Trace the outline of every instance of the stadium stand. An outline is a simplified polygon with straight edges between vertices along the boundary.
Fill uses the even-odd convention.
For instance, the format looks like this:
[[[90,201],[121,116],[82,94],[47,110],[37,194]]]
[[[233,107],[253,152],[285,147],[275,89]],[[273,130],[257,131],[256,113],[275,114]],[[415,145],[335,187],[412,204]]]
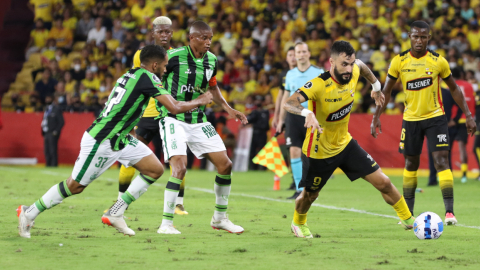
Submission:
[[[29,4],[36,13],[35,20],[25,8],[27,0],[2,1],[0,15],[4,17],[1,43],[0,58],[8,64],[1,66],[0,94],[7,89],[1,103],[3,111],[32,112],[42,109],[38,99],[39,85],[66,80],[64,92],[54,89],[49,89],[65,99],[64,109],[77,112],[90,111],[107,97],[114,81],[130,67],[136,50],[153,41],[149,34],[151,19],[161,15],[172,17],[174,33],[172,40],[172,47],[183,46],[187,41],[187,30],[190,23],[198,19],[208,22],[215,31],[211,51],[218,56],[220,69],[217,77],[225,97],[236,109],[248,113],[253,106],[253,95],[266,96],[264,105],[272,111],[280,82],[277,75],[287,66],[284,60],[287,49],[299,41],[306,41],[312,53],[311,62],[325,69],[329,68],[328,58],[330,45],[333,41],[342,39],[351,42],[357,52],[357,56],[367,62],[383,83],[390,60],[397,54],[409,48],[408,26],[412,21],[420,19],[431,23],[433,36],[429,47],[447,58],[451,66],[463,66],[469,73],[469,81],[477,86],[480,80],[479,61],[480,34],[479,30],[480,0],[451,0],[437,1],[421,0],[375,1],[371,0],[361,1],[346,0],[340,1],[250,0],[224,1],[220,0],[190,1],[130,0],[121,1],[105,0],[30,0]],[[363,81],[358,85],[354,112],[372,112],[374,106],[369,94],[370,86]],[[399,86],[394,92],[395,98],[387,111],[388,114],[401,114],[404,97]],[[42,75],[47,68],[51,74],[48,80]],[[23,62],[24,54],[29,57]]]

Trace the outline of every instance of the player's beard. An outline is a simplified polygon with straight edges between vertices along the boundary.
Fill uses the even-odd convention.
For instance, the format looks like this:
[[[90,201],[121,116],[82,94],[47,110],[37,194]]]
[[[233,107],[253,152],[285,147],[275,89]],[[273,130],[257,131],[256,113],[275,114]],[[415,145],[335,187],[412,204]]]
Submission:
[[[340,74],[336,68],[335,66],[334,69],[334,74],[340,84],[343,85],[348,84],[352,78],[352,73],[344,73]],[[348,79],[344,79],[343,76],[344,75],[350,75]]]

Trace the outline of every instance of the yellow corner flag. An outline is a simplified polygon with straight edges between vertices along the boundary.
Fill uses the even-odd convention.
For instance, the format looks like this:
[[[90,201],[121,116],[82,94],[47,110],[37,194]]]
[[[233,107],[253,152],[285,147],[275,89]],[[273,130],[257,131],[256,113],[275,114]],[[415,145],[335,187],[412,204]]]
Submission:
[[[256,164],[258,164],[266,167],[280,177],[288,173],[288,169],[285,162],[276,138],[277,137],[273,137],[252,160]]]

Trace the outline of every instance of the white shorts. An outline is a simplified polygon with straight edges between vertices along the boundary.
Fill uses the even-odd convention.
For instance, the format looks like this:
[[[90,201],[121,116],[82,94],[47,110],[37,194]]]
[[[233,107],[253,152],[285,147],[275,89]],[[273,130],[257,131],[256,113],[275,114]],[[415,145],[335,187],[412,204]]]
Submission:
[[[87,132],[85,132],[81,141],[81,148],[80,153],[75,163],[72,174],[72,178],[84,186],[86,186],[96,179],[117,161],[118,161],[127,167],[134,165],[143,158],[153,153],[145,144],[136,139],[131,140],[129,144],[125,146],[122,150],[117,151],[113,151],[109,140],[99,143]]]
[[[187,145],[197,158],[201,159],[204,158],[204,154],[208,153],[226,151],[225,145],[213,126],[209,122],[194,124],[189,124],[170,117],[166,117],[159,120],[160,134],[162,138],[165,161],[167,162],[171,157],[179,155],[187,155]]]

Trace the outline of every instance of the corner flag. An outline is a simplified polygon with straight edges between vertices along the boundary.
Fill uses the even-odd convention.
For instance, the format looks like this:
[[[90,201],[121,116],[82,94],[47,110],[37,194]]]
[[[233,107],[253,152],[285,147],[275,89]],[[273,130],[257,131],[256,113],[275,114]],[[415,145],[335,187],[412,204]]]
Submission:
[[[263,166],[274,172],[277,176],[281,177],[289,172],[285,162],[276,138],[277,137],[273,137],[252,160],[256,164],[258,164]]]

